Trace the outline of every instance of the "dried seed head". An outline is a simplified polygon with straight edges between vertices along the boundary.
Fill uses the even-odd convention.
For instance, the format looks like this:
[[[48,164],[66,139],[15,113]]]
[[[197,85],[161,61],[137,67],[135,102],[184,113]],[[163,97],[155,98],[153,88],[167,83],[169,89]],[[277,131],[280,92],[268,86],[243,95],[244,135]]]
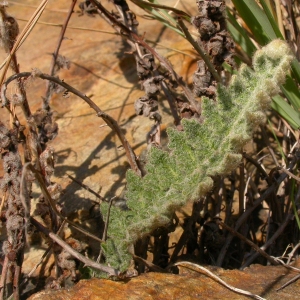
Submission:
[[[11,141],[8,135],[2,134],[0,131],[0,150],[5,149],[9,147],[11,143]]]
[[[34,78],[38,77],[43,74],[42,71],[37,68],[33,68],[31,74],[32,78]]]
[[[13,231],[20,230],[22,229],[24,224],[24,220],[22,216],[18,215],[12,215],[14,216],[10,216],[7,220],[6,227],[8,231]]]
[[[17,254],[15,250],[10,251],[7,255],[7,256],[10,262],[11,261],[15,261],[17,257]]]
[[[22,169],[22,165],[20,157],[18,153],[9,152],[5,154],[3,158],[3,168],[5,172],[10,174],[13,172],[18,172]]]
[[[63,250],[58,256],[58,264],[62,269],[66,269],[70,271],[75,270],[76,266],[76,264],[72,257],[67,251]]]
[[[65,56],[59,55],[58,55],[56,59],[55,65],[56,67],[55,74],[58,70],[63,69],[69,69],[70,67],[70,62]]]
[[[11,246],[10,242],[6,241],[4,241],[2,246],[2,250],[3,254],[7,255],[11,250],[12,248],[12,244]]]
[[[7,14],[6,11],[7,2],[5,1],[0,4],[0,38],[2,46],[6,52],[10,52],[16,40],[19,33],[19,27],[17,22],[15,18]]]
[[[24,99],[21,94],[13,94],[11,101],[12,104],[18,106],[22,105],[24,101]]]

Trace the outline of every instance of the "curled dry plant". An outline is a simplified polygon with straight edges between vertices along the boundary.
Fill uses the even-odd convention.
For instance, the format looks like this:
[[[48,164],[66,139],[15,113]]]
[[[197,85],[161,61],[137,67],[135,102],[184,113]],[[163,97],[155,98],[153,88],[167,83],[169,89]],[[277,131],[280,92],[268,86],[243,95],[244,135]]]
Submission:
[[[192,18],[192,23],[196,28],[200,36],[199,46],[201,44],[205,52],[211,59],[210,60],[219,75],[223,70],[223,63],[225,62],[235,69],[235,62],[233,58],[234,50],[234,43],[227,30],[226,17],[226,5],[224,1],[198,1],[197,4],[198,5],[199,15]],[[193,78],[194,86],[194,92],[198,97],[205,96],[210,98],[214,98],[216,94],[217,83],[220,77],[215,78],[203,60],[199,60],[197,63],[197,69],[194,74]]]
[[[14,121],[15,125],[13,129],[9,129],[1,122],[0,124],[1,130],[0,139],[0,151],[2,155],[4,175],[1,181],[1,190],[7,203],[5,213],[2,212],[6,222],[7,239],[3,244],[2,250],[4,255],[4,259],[0,286],[2,287],[0,296],[3,300],[5,294],[3,288],[8,280],[12,277],[13,289],[16,299],[19,299],[19,283],[21,276],[21,271],[23,260],[25,241],[24,233],[25,231],[25,216],[23,203],[28,203],[28,195],[25,191],[27,187],[23,185],[23,191],[21,186],[22,164],[18,148],[19,139],[24,137],[23,131],[25,127],[22,127],[16,118]],[[10,53],[17,38],[19,31],[17,21],[11,16],[6,13],[6,2],[0,4],[0,18],[1,44],[6,53]],[[26,118],[32,118],[31,112],[27,100],[25,91],[21,81],[17,81],[20,94],[14,95],[13,101],[20,105]],[[13,55],[10,65],[13,71],[17,73],[19,69],[16,57],[17,56]],[[34,142],[36,135],[35,130],[30,123],[30,140]],[[2,103],[13,115],[13,105],[11,106],[7,103]],[[35,142],[30,150],[36,154],[38,146]],[[29,149],[23,144],[26,148],[26,153],[29,157]],[[30,185],[30,179],[24,185]]]

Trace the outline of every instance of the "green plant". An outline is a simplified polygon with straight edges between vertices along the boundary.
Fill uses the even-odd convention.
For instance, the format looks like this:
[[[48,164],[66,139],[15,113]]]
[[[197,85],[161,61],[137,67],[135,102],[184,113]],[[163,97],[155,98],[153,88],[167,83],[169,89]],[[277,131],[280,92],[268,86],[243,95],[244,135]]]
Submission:
[[[108,239],[103,246],[107,259],[107,264],[124,271],[128,267],[131,257],[130,246],[140,238],[147,236],[156,228],[168,225],[175,210],[182,206],[188,201],[194,201],[205,195],[213,186],[213,176],[227,174],[236,168],[241,162],[241,151],[246,142],[250,140],[253,132],[257,126],[265,121],[265,110],[269,108],[272,96],[276,95],[279,91],[279,86],[284,83],[286,75],[293,57],[290,53],[289,47],[282,40],[276,40],[255,53],[253,60],[253,70],[246,65],[242,65],[237,75],[234,75],[228,88],[218,85],[217,104],[206,98],[202,98],[202,111],[203,123],[193,120],[182,120],[184,131],[168,130],[170,152],[166,152],[156,148],[152,148],[148,156],[147,173],[142,179],[132,171],[127,172],[127,200],[128,210],[122,211],[115,207],[111,208],[109,219],[108,234]],[[104,204],[102,208],[104,215],[108,213],[108,205]]]
[[[238,15],[246,26],[241,26],[237,21],[232,11],[228,8],[228,29],[239,48],[239,57],[243,60],[249,62],[253,53],[257,47],[256,45],[263,46],[277,38],[286,39],[289,44],[293,46],[294,54],[299,57],[295,38],[297,30],[293,21],[296,17],[296,1],[294,4],[290,3],[290,9],[284,8],[279,1],[259,0],[261,1],[247,0],[231,0]],[[292,73],[288,75],[285,83],[281,88],[282,93],[273,97],[271,107],[283,117],[294,130],[300,128],[300,116],[299,112],[300,102],[300,95],[298,87],[300,80],[300,63],[295,57],[292,62]],[[287,24],[285,29],[283,23]],[[286,13],[282,13],[285,9]],[[284,98],[288,99],[288,103]]]

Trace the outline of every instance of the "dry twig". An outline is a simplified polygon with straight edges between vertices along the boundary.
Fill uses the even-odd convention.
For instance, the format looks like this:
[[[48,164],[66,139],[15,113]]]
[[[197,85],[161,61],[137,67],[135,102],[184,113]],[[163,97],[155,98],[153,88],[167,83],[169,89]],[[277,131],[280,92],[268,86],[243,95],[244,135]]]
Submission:
[[[227,288],[232,291],[239,294],[252,297],[252,298],[261,300],[265,300],[265,298],[263,298],[248,291],[243,290],[238,288],[236,288],[228,284],[217,276],[207,269],[201,266],[190,262],[184,261],[173,264],[172,266],[181,266],[190,269],[194,270],[195,267],[200,273],[201,273],[205,275],[219,283]]]

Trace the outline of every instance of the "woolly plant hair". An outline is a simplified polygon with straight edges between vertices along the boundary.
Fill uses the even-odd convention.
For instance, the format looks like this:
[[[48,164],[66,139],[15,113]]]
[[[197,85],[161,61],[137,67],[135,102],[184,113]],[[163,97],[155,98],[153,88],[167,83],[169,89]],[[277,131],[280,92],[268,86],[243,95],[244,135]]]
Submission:
[[[279,86],[284,83],[292,58],[289,48],[286,43],[280,40],[275,40],[254,54],[252,69],[243,64],[237,74],[233,76],[228,87],[218,86],[216,103],[210,99],[202,98],[202,111],[203,123],[200,124],[197,120],[182,119],[183,131],[178,131],[172,128],[168,128],[169,144],[168,152],[153,147],[148,154],[146,169],[148,173],[142,178],[129,169],[127,173],[127,191],[126,195],[128,210],[123,211],[116,207],[111,208],[109,220],[107,241],[102,245],[109,265],[123,271],[127,269],[131,259],[130,248],[138,239],[150,234],[156,228],[168,225],[175,211],[190,201],[197,200],[211,190],[213,186],[212,176],[228,174],[238,166],[242,159],[241,152],[243,147],[250,139],[257,126],[265,122],[265,111],[269,108],[271,97],[279,93]],[[107,204],[103,204],[102,211],[105,217],[108,210]]]

